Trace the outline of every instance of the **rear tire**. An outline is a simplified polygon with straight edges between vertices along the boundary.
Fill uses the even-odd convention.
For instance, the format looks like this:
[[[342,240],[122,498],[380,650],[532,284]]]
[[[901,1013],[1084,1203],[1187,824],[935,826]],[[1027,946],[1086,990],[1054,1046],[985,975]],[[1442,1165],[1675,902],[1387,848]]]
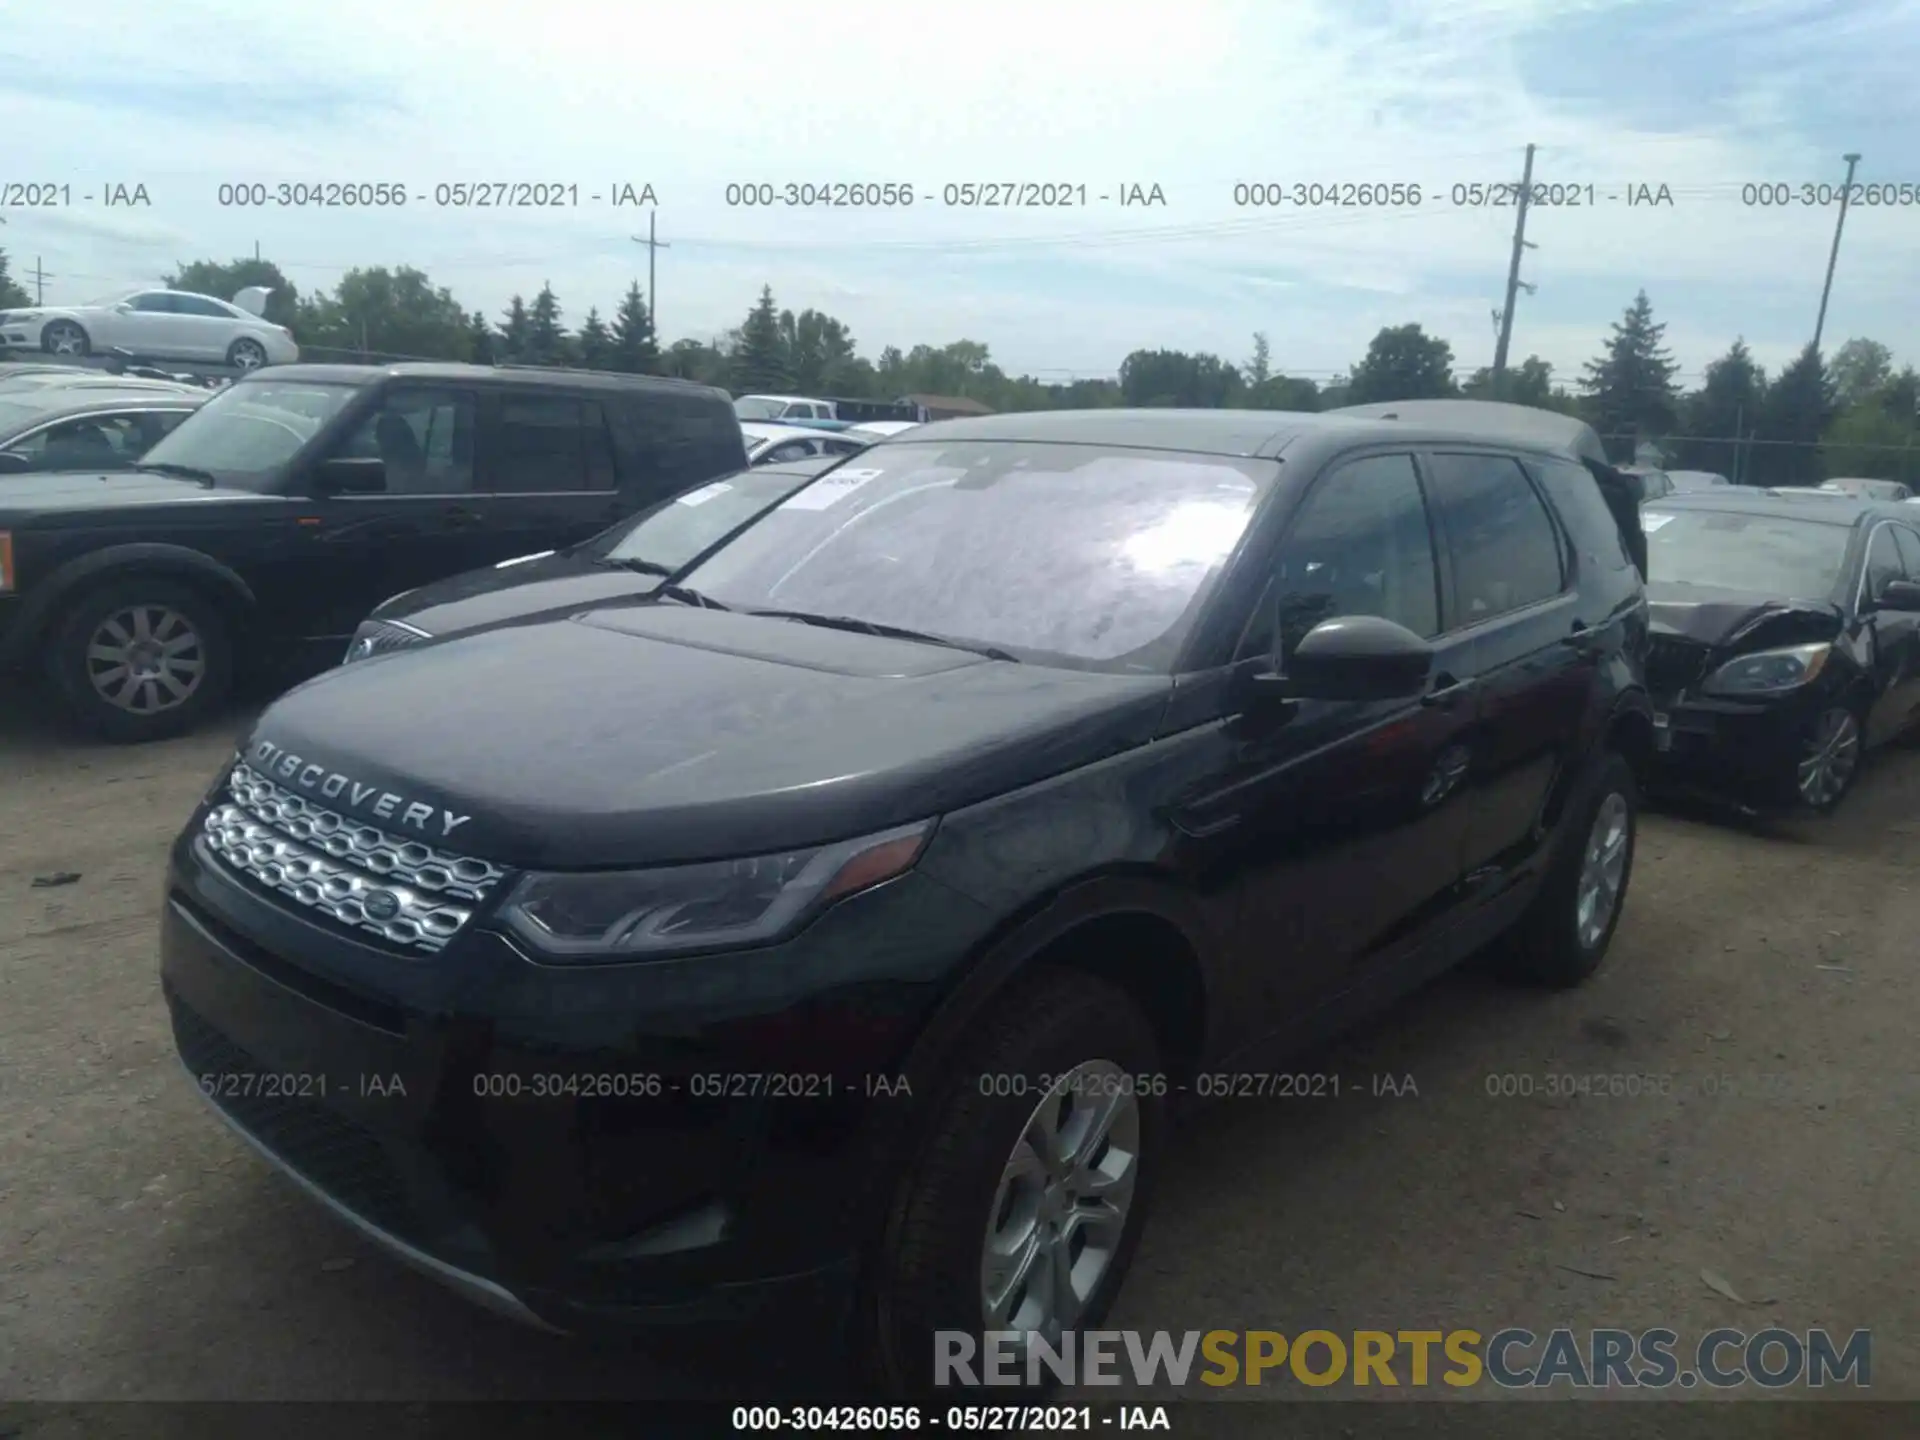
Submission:
[[[1058,1351],[1060,1331],[1096,1328],[1118,1293],[1139,1241],[1167,1127],[1158,1045],[1148,1019],[1127,995],[1093,975],[1048,968],[1010,993],[976,1026],[947,1087],[928,1109],[926,1140],[901,1186],[878,1253],[870,1258],[856,1340],[863,1370],[891,1396],[951,1395],[960,1383],[938,1384],[935,1336],[960,1331],[974,1339],[968,1370],[983,1380],[983,1332],[1040,1328]],[[1027,1373],[1023,1360],[1009,1358],[1009,1372]],[[996,1313],[988,1308],[991,1294],[1005,1296]]]
[[[218,606],[197,590],[165,577],[133,574],[110,581],[81,594],[49,634],[45,658],[51,681],[72,717],[86,732],[111,743],[142,743],[188,733],[222,705],[231,691],[234,670],[231,630]]]
[[[84,357],[91,353],[90,339],[85,329],[76,322],[62,319],[51,322],[42,329],[42,347],[46,353]]]
[[[1632,868],[1639,810],[1638,792],[1631,767],[1621,754],[1609,750],[1600,757],[1537,896],[1513,931],[1502,939],[1494,957],[1494,972],[1511,983],[1561,989],[1574,987],[1589,978],[1603,961],[1623,911]]]
[[[234,341],[228,348],[226,359],[228,364],[234,368],[249,371],[266,366],[268,359],[267,352],[260,342],[246,337]]]

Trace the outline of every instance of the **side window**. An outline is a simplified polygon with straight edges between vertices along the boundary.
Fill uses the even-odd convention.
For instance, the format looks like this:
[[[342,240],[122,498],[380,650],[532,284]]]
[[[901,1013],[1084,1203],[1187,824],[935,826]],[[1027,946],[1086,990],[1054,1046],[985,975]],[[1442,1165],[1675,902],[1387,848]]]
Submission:
[[[66,468],[83,469],[120,463],[136,458],[146,448],[139,441],[130,417],[98,415],[79,418],[50,426],[8,448],[34,456],[39,467],[54,469]]]
[[[141,313],[178,313],[175,296],[167,292],[148,292],[134,297],[131,308]]]
[[[1432,538],[1424,499],[1411,456],[1395,453],[1348,462],[1322,477],[1309,491],[1280,548],[1274,579],[1241,646],[1242,656],[1272,651],[1274,616],[1279,617],[1283,653],[1292,649],[1316,624],[1338,615],[1376,615],[1396,621],[1423,638],[1436,635],[1440,628],[1437,581]]]
[[[138,417],[141,435],[140,441],[142,448],[149,448],[167,435],[188,417],[189,411],[149,411],[141,413]]]
[[[234,318],[226,308],[212,301],[198,297],[180,294],[173,297],[175,313],[206,317],[228,319]]]
[[[1517,461],[1504,455],[1444,453],[1433,456],[1434,499],[1453,564],[1455,607],[1451,623],[1469,626],[1558,595],[1565,581],[1562,543],[1548,512]]]
[[[1907,580],[1920,581],[1920,533],[1903,526],[1893,526],[1893,531]]]
[[[1866,559],[1865,596],[1869,602],[1877,600],[1889,583],[1905,578],[1905,570],[1892,525],[1882,525],[1877,528],[1870,541]]]
[[[772,448],[758,463],[763,465],[785,463],[806,458],[814,453],[811,443],[806,441],[789,441]]]
[[[491,487],[501,493],[574,492],[613,488],[612,464],[600,406],[573,397],[508,395],[502,399],[499,440]]]
[[[378,459],[384,461],[387,495],[465,494],[473,490],[474,398],[470,392],[406,387],[389,389],[380,408],[368,417],[335,453],[343,457]]]
[[[1580,561],[1610,571],[1630,569],[1633,563],[1619,525],[1594,476],[1583,466],[1568,461],[1543,459],[1528,462],[1572,535]]]

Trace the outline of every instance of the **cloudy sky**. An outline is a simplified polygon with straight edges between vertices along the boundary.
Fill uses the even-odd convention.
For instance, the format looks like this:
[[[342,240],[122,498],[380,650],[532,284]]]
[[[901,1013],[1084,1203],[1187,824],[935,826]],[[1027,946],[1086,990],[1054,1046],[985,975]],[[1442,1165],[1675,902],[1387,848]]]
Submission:
[[[82,6],[8,0],[0,33],[0,182],[71,185],[71,206],[6,210],[0,238],[17,275],[42,259],[50,304],[157,279],[178,261],[262,253],[304,289],[328,287],[353,265],[414,264],[490,315],[550,280],[572,325],[645,275],[646,210],[612,203],[620,185],[657,196],[659,321],[666,336],[712,336],[737,322],[765,282],[788,308],[819,307],[848,321],[863,351],[967,338],[987,343],[1003,367],[1051,378],[1110,373],[1134,347],[1207,349],[1241,361],[1264,330],[1277,368],[1322,378],[1349,365],[1380,325],[1417,321],[1450,339],[1463,370],[1490,360],[1514,212],[1452,203],[1453,186],[1517,179],[1525,143],[1537,144],[1536,177],[1595,203],[1534,211],[1513,349],[1572,375],[1642,285],[1689,375],[1741,335],[1773,366],[1810,338],[1834,223],[1832,207],[1747,205],[1750,184],[1838,183],[1846,150],[1862,152],[1858,181],[1920,184],[1920,0],[1638,0],[1185,0],[1180,5],[832,0],[814,7],[722,0],[683,6],[544,1],[536,7],[425,1],[91,0]],[[1920,362],[1920,204],[1852,208],[1828,318],[1829,343],[1867,333]],[[412,199],[397,212],[221,206],[221,184],[399,183]],[[816,211],[729,207],[729,183],[910,185],[912,208]],[[1236,183],[1335,184],[1350,181],[1420,184],[1422,204],[1383,209],[1236,206]],[[577,186],[578,204],[538,211],[437,207],[440,184],[522,181]],[[1087,203],[1062,210],[945,206],[947,185],[1008,181],[1085,186]],[[149,207],[105,207],[113,184],[145,186]],[[1133,185],[1163,192],[1165,205],[1120,206]],[[1631,206],[1627,194],[1667,186],[1671,205]]]

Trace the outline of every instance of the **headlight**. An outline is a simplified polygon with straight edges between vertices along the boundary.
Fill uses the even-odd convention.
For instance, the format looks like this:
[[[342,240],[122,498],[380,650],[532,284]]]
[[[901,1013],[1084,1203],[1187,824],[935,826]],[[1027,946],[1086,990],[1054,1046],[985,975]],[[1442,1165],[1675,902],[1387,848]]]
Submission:
[[[1702,687],[1708,693],[1730,696],[1761,695],[1786,691],[1809,683],[1821,673],[1832,651],[1830,642],[1789,647],[1741,656],[1722,665],[1708,676]]]
[[[507,897],[498,921],[544,956],[573,961],[618,960],[685,951],[766,944],[790,932],[825,906],[902,874],[914,865],[934,825],[931,820],[855,840],[783,854],[630,872],[525,875]]]

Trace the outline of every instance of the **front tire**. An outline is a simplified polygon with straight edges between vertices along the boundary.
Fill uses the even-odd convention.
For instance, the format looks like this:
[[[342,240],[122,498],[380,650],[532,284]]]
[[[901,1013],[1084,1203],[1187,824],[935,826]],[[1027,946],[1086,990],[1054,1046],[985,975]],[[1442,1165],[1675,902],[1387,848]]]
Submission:
[[[936,1372],[938,1337],[963,1334],[973,1339],[968,1370],[984,1380],[982,1336],[989,1331],[1038,1332],[1060,1353],[1062,1332],[1096,1328],[1117,1294],[1137,1247],[1165,1137],[1165,1096],[1156,1035],[1128,995],[1094,976],[1049,968],[1010,993],[977,1027],[947,1088],[931,1106],[926,1144],[904,1181],[862,1301],[864,1365],[891,1395],[951,1393],[961,1379]],[[1026,1376],[1025,1358],[1015,1358],[1008,1370]]]
[[[42,329],[42,346],[44,351],[50,354],[63,355],[83,358],[91,353],[90,339],[86,331],[78,323],[65,319],[52,321]]]
[[[236,339],[229,347],[226,358],[229,365],[240,370],[249,371],[266,366],[268,359],[267,352],[260,342],[247,338]]]
[[[1836,704],[1822,711],[1809,725],[1797,751],[1790,789],[1800,811],[1821,816],[1832,814],[1851,791],[1865,753],[1864,733],[1859,714],[1851,706]]]
[[[1639,809],[1638,793],[1632,769],[1624,757],[1612,750],[1603,754],[1540,889],[1524,916],[1496,953],[1495,972],[1508,982],[1561,989],[1574,987],[1589,978],[1603,961],[1623,912],[1633,861]]]
[[[87,591],[52,630],[45,658],[49,674],[70,715],[88,732],[111,743],[141,743],[180,735],[195,728],[227,699],[234,678],[231,630],[217,607],[198,591],[163,577],[128,576]]]

